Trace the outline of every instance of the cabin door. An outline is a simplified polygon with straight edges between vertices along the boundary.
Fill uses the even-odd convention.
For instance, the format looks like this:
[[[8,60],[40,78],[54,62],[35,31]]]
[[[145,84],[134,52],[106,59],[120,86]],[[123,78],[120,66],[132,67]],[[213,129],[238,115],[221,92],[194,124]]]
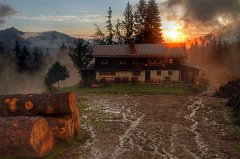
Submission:
[[[145,74],[145,81],[148,82],[149,82],[151,77],[150,76],[150,71],[146,71]]]

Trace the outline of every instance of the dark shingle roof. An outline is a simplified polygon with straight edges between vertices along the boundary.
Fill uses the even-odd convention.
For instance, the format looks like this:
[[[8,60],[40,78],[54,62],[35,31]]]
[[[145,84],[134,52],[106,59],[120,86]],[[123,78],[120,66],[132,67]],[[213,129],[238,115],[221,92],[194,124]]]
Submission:
[[[167,56],[168,57],[183,57],[187,55],[186,52],[186,47],[185,43],[165,43],[163,44],[135,44],[136,54],[130,54],[130,48],[128,44],[120,45],[96,45],[93,49],[93,56],[96,57],[147,57],[152,56],[163,57]]]

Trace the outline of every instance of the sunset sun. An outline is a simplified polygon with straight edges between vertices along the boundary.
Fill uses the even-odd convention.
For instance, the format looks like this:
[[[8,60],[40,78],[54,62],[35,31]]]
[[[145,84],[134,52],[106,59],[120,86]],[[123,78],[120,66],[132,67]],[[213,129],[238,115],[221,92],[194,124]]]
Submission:
[[[166,21],[164,22],[163,23],[163,34],[166,41],[167,42],[185,42],[186,40],[187,35],[183,32],[182,28],[183,27],[175,22],[170,21]]]

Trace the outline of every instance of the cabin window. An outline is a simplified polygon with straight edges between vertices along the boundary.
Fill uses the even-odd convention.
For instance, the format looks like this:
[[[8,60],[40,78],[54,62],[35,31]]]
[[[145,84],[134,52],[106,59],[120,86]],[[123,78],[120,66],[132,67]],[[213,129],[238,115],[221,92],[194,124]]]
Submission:
[[[153,64],[159,64],[160,63],[160,59],[150,59],[150,63]]]
[[[171,57],[169,60],[169,64],[173,64],[174,61]]]
[[[120,60],[120,64],[122,65],[126,64],[126,60]]]
[[[173,71],[168,71],[168,76],[173,76]]]
[[[132,62],[133,65],[137,65],[139,63],[137,59],[134,59]]]
[[[106,59],[102,59],[101,62],[102,65],[108,65],[109,63],[110,62]]]
[[[134,76],[141,76],[141,72],[139,71],[133,71],[132,74]]]
[[[100,76],[115,76],[115,72],[100,72],[100,74],[99,72]]]
[[[161,76],[162,74],[162,72],[161,71],[157,71],[157,76]]]

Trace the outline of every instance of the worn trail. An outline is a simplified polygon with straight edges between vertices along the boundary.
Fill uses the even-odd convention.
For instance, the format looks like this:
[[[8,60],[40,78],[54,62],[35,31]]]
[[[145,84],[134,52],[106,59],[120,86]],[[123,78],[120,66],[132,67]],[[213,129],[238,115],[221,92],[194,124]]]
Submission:
[[[234,153],[233,143],[229,140],[222,140],[224,132],[224,127],[230,127],[231,125],[218,124],[217,118],[222,117],[227,118],[229,115],[225,113],[227,108],[217,99],[208,97],[190,96],[157,95],[147,96],[121,96],[96,95],[92,96],[88,96],[86,102],[88,107],[82,111],[82,127],[89,132],[90,138],[85,144],[80,146],[73,151],[75,156],[71,158],[102,159],[152,159],[173,159],[192,158],[196,159],[209,158],[237,158]],[[228,153],[222,153],[223,150]]]

